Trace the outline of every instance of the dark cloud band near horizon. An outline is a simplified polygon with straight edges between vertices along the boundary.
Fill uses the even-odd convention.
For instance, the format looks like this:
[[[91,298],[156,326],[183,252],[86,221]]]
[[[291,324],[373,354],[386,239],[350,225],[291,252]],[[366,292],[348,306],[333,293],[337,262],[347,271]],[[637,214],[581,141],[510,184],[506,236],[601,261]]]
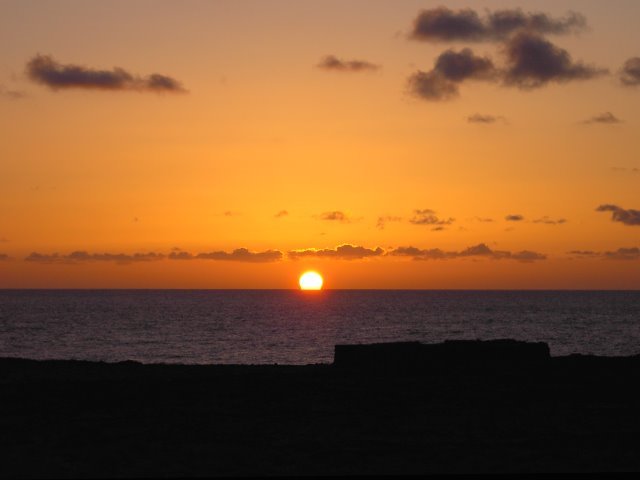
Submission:
[[[229,253],[224,251],[217,251],[194,254],[183,251],[171,252],[168,257],[169,260],[206,260],[229,261],[233,261],[253,263],[266,263],[279,261],[283,258],[283,254],[278,250],[269,250],[261,252],[252,252],[245,248],[238,248]]]
[[[48,254],[33,252],[22,260],[36,264],[58,264],[75,265],[93,263],[112,263],[123,265],[138,263],[146,263],[166,260],[171,261],[194,261],[198,260],[243,262],[248,263],[271,263],[285,260],[285,254],[278,250],[269,250],[258,252],[251,251],[246,248],[238,248],[230,252],[217,251],[194,253],[175,248],[168,254],[154,252],[138,253],[92,253],[80,250],[65,254],[54,253]],[[309,248],[286,251],[286,258],[293,261],[309,258],[333,260],[360,260],[385,257],[409,257],[419,260],[452,259],[472,257],[481,257],[499,260],[508,259],[526,262],[547,259],[544,254],[526,250],[516,252],[492,250],[484,243],[469,247],[461,251],[445,251],[439,248],[425,249],[414,247],[400,247],[387,250],[380,247],[372,248],[345,243],[333,248]],[[10,256],[0,253],[0,260],[9,260]]]
[[[414,247],[399,247],[388,252],[386,255],[411,257],[415,260],[442,260],[475,257],[482,257],[497,260],[514,260],[527,263],[547,259],[546,255],[537,252],[526,250],[515,252],[493,250],[483,243],[469,247],[461,251],[445,251],[438,248],[430,249],[421,249]]]
[[[378,247],[374,249],[348,244],[344,244],[332,249],[312,249],[294,250],[287,252],[288,257],[293,260],[312,257],[315,258],[322,258],[346,260],[354,260],[382,256],[385,252],[382,248]]]
[[[119,264],[125,264],[165,260],[209,260],[232,261],[255,263],[263,263],[281,260],[283,256],[282,252],[275,250],[270,250],[262,252],[252,252],[243,247],[230,252],[218,251],[193,254],[183,251],[174,251],[167,255],[155,252],[127,254],[121,253],[91,253],[84,251],[75,251],[67,255],[55,254],[42,254],[34,251],[23,260],[28,262],[46,264],[75,264],[95,262],[111,262]]]
[[[65,255],[61,255],[57,253],[51,254],[42,254],[37,252],[33,252],[27,256],[24,260],[28,262],[48,264],[58,263],[73,264],[91,262],[112,262],[120,264],[126,264],[138,262],[145,262],[163,260],[167,255],[154,252],[129,254],[119,253],[90,253],[86,251],[75,251]]]
[[[566,253],[580,258],[590,258],[610,260],[620,260],[624,261],[635,260],[640,260],[640,248],[636,247],[622,247],[612,251],[601,251],[603,252],[588,250],[574,250]]]
[[[116,67],[111,70],[99,70],[73,64],[62,64],[58,62],[51,56],[38,54],[28,61],[26,68],[27,75],[32,81],[46,86],[55,91],[63,89],[88,89],[110,91],[131,91],[165,93],[186,93],[185,89],[180,82],[171,77],[157,73],[141,76],[134,75],[121,68]]]

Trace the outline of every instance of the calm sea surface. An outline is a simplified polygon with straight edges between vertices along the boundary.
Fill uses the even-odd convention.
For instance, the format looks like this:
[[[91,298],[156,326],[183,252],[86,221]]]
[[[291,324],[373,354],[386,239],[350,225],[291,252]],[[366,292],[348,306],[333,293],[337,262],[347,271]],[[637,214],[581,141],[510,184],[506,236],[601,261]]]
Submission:
[[[0,356],[40,359],[77,359],[110,361],[135,360],[147,363],[303,364],[332,362],[334,344],[383,342],[409,340],[437,342],[447,339],[487,339],[506,338],[548,342],[553,356],[577,353],[617,356],[640,353],[640,292],[494,291],[327,291],[311,293],[295,291],[255,291],[80,290],[0,290]]]

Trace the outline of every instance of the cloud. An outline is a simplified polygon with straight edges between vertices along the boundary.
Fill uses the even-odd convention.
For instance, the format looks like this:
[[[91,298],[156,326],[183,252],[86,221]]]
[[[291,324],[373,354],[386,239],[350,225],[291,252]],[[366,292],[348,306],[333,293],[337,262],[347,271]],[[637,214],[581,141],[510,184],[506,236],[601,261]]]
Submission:
[[[595,257],[600,255],[602,253],[590,250],[573,250],[566,253],[570,255],[575,255],[583,257]]]
[[[441,260],[461,258],[480,257],[496,260],[503,260],[501,259],[513,260],[527,263],[546,259],[545,255],[534,251],[524,250],[519,252],[501,251],[493,250],[484,243],[469,247],[461,251],[444,251],[438,248],[430,249],[421,249],[414,247],[400,247],[390,251],[387,255],[394,256],[401,256],[410,257],[416,260]]]
[[[175,250],[169,254],[168,258],[171,260],[192,260],[197,258],[197,256],[185,251]]]
[[[385,228],[387,222],[398,222],[402,221],[402,217],[392,216],[379,216],[376,225],[377,228],[381,230]]]
[[[605,124],[615,124],[622,123],[622,121],[610,112],[605,112],[594,116],[582,122],[582,123],[587,124],[592,124],[596,123]]]
[[[547,258],[546,255],[532,251],[525,250],[518,252],[510,253],[506,258],[523,262],[531,262],[540,260],[544,260]]]
[[[164,254],[152,252],[146,253],[123,254],[103,253],[89,253],[85,251],[75,251],[67,255],[60,255],[56,253],[52,254],[42,254],[33,252],[25,258],[25,261],[37,263],[57,263],[74,264],[90,262],[112,262],[120,264],[125,264],[137,262],[147,262],[161,260],[165,258]]]
[[[411,75],[408,80],[408,89],[411,94],[425,100],[435,101],[452,99],[459,95],[459,89],[458,85],[467,80],[494,81],[496,77],[497,72],[491,59],[475,55],[471,49],[466,48],[458,52],[450,49],[439,55],[432,70],[428,72],[418,71]]]
[[[634,167],[630,168],[624,167],[612,167],[611,170],[617,172],[627,172],[633,174],[640,174],[640,168]]]
[[[352,220],[344,212],[340,211],[331,211],[327,212],[324,212],[319,215],[315,216],[315,218],[325,221],[333,221],[345,223],[350,223]]]
[[[10,258],[7,254],[1,253],[0,254],[0,261],[6,261],[10,259]]]
[[[507,221],[514,222],[522,221],[524,220],[524,216],[519,214],[510,214],[505,217],[506,222]]]
[[[612,212],[611,220],[615,222],[619,222],[629,226],[640,226],[640,210],[629,209],[627,210],[620,207],[616,205],[608,204],[604,204],[597,207],[596,211],[601,212]]]
[[[628,59],[624,64],[622,68],[619,73],[619,79],[623,85],[632,87],[640,85],[640,57],[634,57]]]
[[[451,225],[455,220],[454,218],[442,219],[436,216],[435,211],[428,209],[418,209],[414,211],[414,216],[408,221],[415,225],[423,225],[438,226]]]
[[[612,251],[607,251],[601,252],[586,250],[587,251],[576,250],[568,252],[568,254],[576,255],[580,257],[595,258],[601,258],[607,260],[640,260],[640,248],[636,247],[624,248],[625,247]]]
[[[554,220],[547,216],[543,216],[543,217],[533,220],[533,223],[551,225],[561,225],[567,223],[567,220],[563,218],[556,219]]]
[[[356,246],[348,244],[344,244],[332,249],[306,249],[289,251],[287,254],[290,259],[295,260],[308,257],[321,258],[344,260],[354,260],[381,256],[385,253],[383,249],[379,247],[371,249],[360,246]]]
[[[134,75],[121,68],[116,67],[111,70],[98,70],[72,64],[61,65],[49,55],[37,55],[27,62],[26,68],[27,74],[32,81],[48,86],[51,90],[70,89],[75,88],[114,91],[132,91],[166,93],[182,93],[186,92],[181,83],[170,77],[155,73],[142,77]]]
[[[495,68],[491,59],[487,57],[476,56],[471,49],[466,48],[458,52],[450,49],[440,54],[435,63],[434,70],[448,80],[455,82],[461,82],[468,79],[485,80],[490,80],[494,78],[496,73]]]
[[[318,68],[329,71],[348,72],[373,72],[379,70],[381,66],[362,60],[342,60],[333,55],[326,55],[317,65]]]
[[[455,258],[457,252],[446,252],[438,248],[430,249],[420,249],[416,247],[411,246],[407,247],[399,247],[388,252],[387,255],[392,256],[396,256],[411,257],[417,260],[442,259]]]
[[[493,124],[497,122],[501,122],[506,123],[506,118],[503,116],[488,115],[476,113],[466,118],[469,123],[488,124]]]
[[[5,86],[0,84],[0,97],[3,97],[12,100],[17,100],[25,98],[27,96],[25,92],[16,90],[9,90],[4,87]]]
[[[636,247],[629,248],[620,248],[614,251],[610,251],[604,252],[604,257],[608,259],[617,260],[636,260],[640,259],[640,248]]]
[[[528,32],[520,32],[506,42],[504,52],[507,58],[507,67],[503,79],[506,85],[513,86],[523,89],[532,89],[541,87],[550,82],[567,82],[575,80],[588,80],[604,74],[608,71],[578,62],[574,62],[567,51],[553,44],[541,36]]]
[[[477,245],[469,247],[462,251],[455,255],[462,257],[475,256],[489,256],[495,253],[485,244],[483,243]]]
[[[438,7],[427,10],[422,10],[418,15],[414,21],[412,30],[410,34],[410,38],[418,40],[429,41],[454,41],[458,40],[471,41],[480,41],[486,36],[485,31],[485,26],[482,20],[476,12],[470,9],[463,9],[456,11],[451,10],[445,7]]]
[[[182,251],[175,251],[170,253],[168,257],[171,260],[205,260],[228,261],[233,261],[251,263],[264,263],[275,262],[281,260],[283,256],[282,252],[275,250],[269,250],[261,252],[252,252],[245,248],[234,249],[231,253],[223,251],[218,251],[193,254]]]
[[[570,12],[562,18],[555,18],[540,12],[524,12],[519,9],[506,9],[493,12],[487,12],[482,18],[478,13],[471,9],[452,10],[443,6],[420,11],[414,22],[410,38],[423,41],[438,42],[467,41],[465,42],[500,41],[519,30],[525,30],[542,34],[555,34],[559,35],[579,32],[587,28],[585,16],[575,12]]]
[[[273,216],[276,218],[281,218],[289,215],[288,211],[286,210],[282,210],[278,212]]]
[[[407,83],[408,90],[411,94],[424,100],[434,101],[449,100],[459,96],[459,89],[457,84],[446,79],[434,71],[427,72],[417,71],[408,78]]]

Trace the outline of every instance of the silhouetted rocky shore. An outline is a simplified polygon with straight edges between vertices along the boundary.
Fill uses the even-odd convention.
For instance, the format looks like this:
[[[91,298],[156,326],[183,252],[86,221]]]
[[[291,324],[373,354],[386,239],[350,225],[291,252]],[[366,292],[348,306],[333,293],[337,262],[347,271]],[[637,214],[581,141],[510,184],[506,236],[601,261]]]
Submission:
[[[122,477],[281,474],[376,474],[391,473],[640,471],[640,357],[549,356],[549,346],[504,340],[487,342],[448,342],[436,345],[409,343],[336,347],[335,364],[300,366],[214,366],[148,365],[130,362],[112,364],[72,361],[39,361],[0,358],[0,475],[7,477]]]

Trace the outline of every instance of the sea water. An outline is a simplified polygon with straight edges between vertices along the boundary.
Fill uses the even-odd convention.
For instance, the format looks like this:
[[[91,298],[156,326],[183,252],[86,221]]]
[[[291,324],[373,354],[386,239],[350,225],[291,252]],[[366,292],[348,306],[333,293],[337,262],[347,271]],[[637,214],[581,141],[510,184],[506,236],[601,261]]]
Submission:
[[[552,355],[566,355],[574,353],[616,356],[640,354],[640,291],[450,291],[332,290],[305,292],[289,290],[0,290],[0,357],[18,357],[36,359],[74,359],[104,361],[134,360],[146,363],[221,364],[299,364],[332,363],[334,345],[402,341],[440,342],[449,339],[492,339],[503,338],[548,342]]]

